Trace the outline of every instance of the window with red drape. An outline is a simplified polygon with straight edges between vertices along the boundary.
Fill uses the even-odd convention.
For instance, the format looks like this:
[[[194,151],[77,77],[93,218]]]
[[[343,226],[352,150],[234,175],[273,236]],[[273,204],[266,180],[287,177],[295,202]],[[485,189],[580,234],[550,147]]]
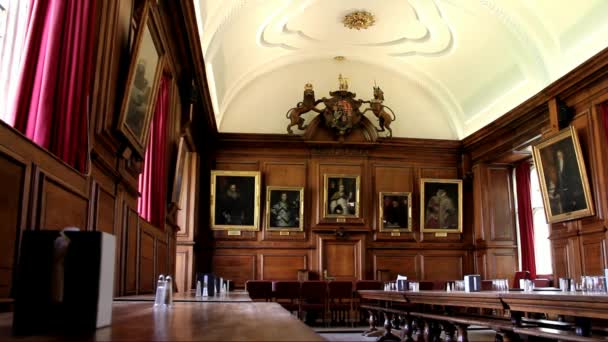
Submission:
[[[164,74],[160,81],[155,110],[150,127],[150,132],[149,141],[146,149],[143,167],[143,171],[139,178],[139,191],[142,195],[138,200],[138,211],[141,217],[145,219],[155,226],[163,229],[165,220],[167,179],[167,167],[166,163],[167,149],[167,127],[169,116],[170,107],[169,98],[171,78]]]
[[[534,230],[531,194],[530,167],[530,162],[526,160],[519,163],[515,168],[518,211],[518,218],[520,234],[522,261],[522,270],[528,270],[533,280],[536,276],[536,268],[534,242]]]
[[[45,148],[81,172],[86,172],[88,157],[88,123],[93,53],[94,47],[95,16],[96,0],[58,0],[36,1],[30,0],[30,11],[26,28],[24,48],[22,52],[22,61],[13,105],[8,107],[12,109],[15,127],[36,143]]]

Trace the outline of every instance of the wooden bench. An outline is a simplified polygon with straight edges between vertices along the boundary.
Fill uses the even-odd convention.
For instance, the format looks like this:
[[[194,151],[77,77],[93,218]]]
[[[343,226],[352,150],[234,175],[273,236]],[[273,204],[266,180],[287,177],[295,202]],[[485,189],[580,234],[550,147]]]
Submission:
[[[386,324],[389,320],[388,314],[398,315],[405,320],[405,325],[402,332],[402,338],[411,339],[414,334],[414,340],[420,340],[421,335],[425,335],[425,340],[433,340],[434,336],[438,337],[441,333],[442,327],[445,333],[447,341],[454,341],[456,331],[458,332],[459,340],[466,341],[468,340],[467,328],[472,325],[487,327],[495,331],[508,340],[513,331],[514,327],[511,321],[507,319],[466,315],[447,315],[436,313],[431,313],[411,311],[371,305],[361,305],[361,308],[373,311],[385,312],[385,333],[382,340],[389,340],[398,339],[391,330],[398,327],[398,324]],[[373,317],[370,317],[370,328],[363,334],[368,334],[377,331],[376,323]],[[417,319],[429,320],[425,325],[425,323]]]

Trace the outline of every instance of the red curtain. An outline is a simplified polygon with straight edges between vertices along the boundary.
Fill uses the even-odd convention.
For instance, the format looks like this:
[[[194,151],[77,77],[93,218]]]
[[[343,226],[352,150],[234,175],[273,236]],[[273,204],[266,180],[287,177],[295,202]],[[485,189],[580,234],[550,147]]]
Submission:
[[[161,79],[160,82],[154,116],[151,123],[150,130],[150,136],[145,155],[143,172],[139,178],[139,189],[141,196],[138,200],[138,211],[141,217],[147,220],[153,225],[162,229],[164,228],[166,204],[167,172],[167,164],[166,160],[167,152],[167,123],[169,116],[169,96],[171,80],[169,76],[164,75]]]
[[[522,270],[530,272],[531,279],[536,279],[536,274],[534,240],[534,233],[533,216],[531,200],[530,167],[529,161],[526,160],[519,163],[516,167],[516,182],[517,192],[518,214],[521,244],[522,264]]]
[[[94,37],[96,0],[50,0],[42,1],[30,0],[31,9],[27,30],[23,63],[16,92],[14,107],[15,127],[36,143],[53,153],[72,166],[82,172],[86,170],[88,154],[88,100],[90,96]]]

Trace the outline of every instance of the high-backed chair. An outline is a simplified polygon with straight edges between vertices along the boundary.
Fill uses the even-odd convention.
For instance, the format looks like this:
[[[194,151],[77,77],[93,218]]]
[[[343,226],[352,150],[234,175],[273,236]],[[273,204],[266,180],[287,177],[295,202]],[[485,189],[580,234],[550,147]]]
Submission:
[[[516,272],[515,273],[513,283],[513,288],[520,288],[520,284],[519,284],[521,279],[530,279],[530,272],[528,271],[518,271]]]
[[[263,280],[250,280],[245,283],[246,292],[247,291],[250,298],[254,301],[264,301],[269,302],[272,298],[272,282]]]
[[[279,303],[282,307],[291,312],[295,312],[299,318],[299,300],[300,296],[301,284],[299,281],[277,281],[273,283],[273,296],[276,302]]]
[[[327,290],[327,281],[305,281],[301,283],[300,306],[300,317],[305,318],[305,322],[310,325],[314,325],[316,318],[316,314],[320,314],[323,322],[326,323],[325,312],[326,314]],[[307,313],[304,317],[303,313]]]
[[[339,322],[348,323],[351,319],[351,314],[353,307],[353,283],[350,281],[332,281],[328,283],[328,309],[331,319],[331,323]]]

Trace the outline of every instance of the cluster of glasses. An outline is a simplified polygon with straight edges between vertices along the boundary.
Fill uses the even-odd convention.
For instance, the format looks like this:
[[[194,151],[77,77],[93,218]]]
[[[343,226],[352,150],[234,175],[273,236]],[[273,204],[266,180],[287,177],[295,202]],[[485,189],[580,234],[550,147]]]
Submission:
[[[491,279],[492,285],[492,291],[506,292],[509,290],[508,279],[493,279],[492,281]]]
[[[524,290],[525,291],[533,291],[535,287],[534,283],[532,280],[528,279],[521,279],[519,280],[520,284],[520,289]]]
[[[456,280],[454,281],[448,282],[447,286],[447,290],[451,292],[454,291],[465,291],[465,284],[464,280]]]
[[[580,283],[577,284],[577,290],[589,293],[603,293],[607,292],[606,281],[606,276],[582,276]]]
[[[395,291],[397,290],[397,286],[396,282],[387,282],[385,283],[384,284],[384,291]]]
[[[419,283],[417,282],[409,282],[408,286],[409,290],[410,291],[414,292],[418,292],[419,290]]]

